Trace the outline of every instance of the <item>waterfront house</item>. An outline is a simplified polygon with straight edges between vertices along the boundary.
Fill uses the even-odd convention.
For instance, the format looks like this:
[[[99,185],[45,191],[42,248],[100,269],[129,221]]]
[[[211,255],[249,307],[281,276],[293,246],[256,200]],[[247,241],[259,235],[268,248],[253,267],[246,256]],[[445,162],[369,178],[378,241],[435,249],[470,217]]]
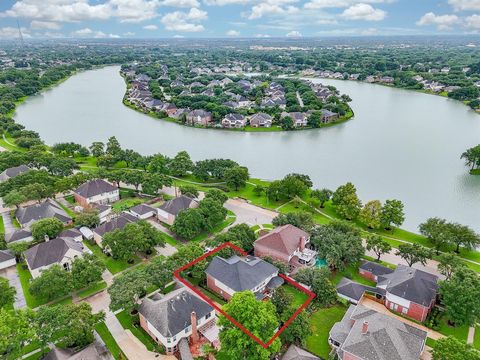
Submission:
[[[241,257],[235,255],[227,259],[217,256],[213,258],[206,270],[208,288],[228,300],[237,292],[244,291],[251,291],[255,294],[257,299],[262,299],[269,295],[272,290],[283,284],[283,279],[278,276],[278,268],[260,258],[251,256]]]
[[[308,247],[310,240],[310,235],[306,232],[290,224],[288,224],[276,228],[264,235],[258,238],[254,243],[254,255],[260,257],[270,257],[289,265],[290,272],[294,272],[301,268],[315,265],[316,259],[316,252]]]
[[[271,127],[273,119],[269,114],[263,113],[256,113],[256,114],[251,115],[249,120],[251,128],[252,127]]]
[[[281,118],[289,117],[292,119],[294,127],[304,127],[308,125],[308,116],[306,113],[298,112],[292,112],[288,113],[286,112],[282,112],[281,114]]]
[[[51,199],[48,199],[43,202],[39,204],[36,204],[24,207],[19,207],[15,212],[15,216],[21,227],[28,230],[32,224],[40,220],[48,218],[56,218],[62,222],[65,226],[72,225],[72,219],[60,205]]]
[[[331,123],[329,122],[336,121],[339,117],[339,115],[338,114],[326,109],[322,109],[321,112],[321,122],[324,123]]]
[[[396,319],[361,305],[351,305],[340,322],[335,323],[329,333],[329,342],[338,356],[342,360],[389,360],[393,359],[400,360],[418,360],[424,351],[427,334],[425,331]]]
[[[197,109],[191,111],[187,114],[186,119],[187,124],[192,125],[199,125],[208,126],[212,121],[212,114],[209,112],[202,109]]]
[[[148,297],[143,299],[139,309],[140,326],[159,344],[164,346],[167,354],[171,355],[179,351],[181,341],[194,344],[200,341],[200,336],[212,343],[218,346],[218,328],[216,325],[215,311],[213,307],[203,300],[198,297],[188,290],[182,287],[163,296],[157,293],[151,298]]]
[[[31,170],[28,166],[24,165],[19,165],[21,166],[13,167],[9,168],[0,173],[0,182],[4,182],[10,179],[27,172]]]
[[[24,252],[24,256],[28,267],[33,278],[37,278],[42,274],[40,273],[55,264],[60,265],[63,269],[69,271],[73,260],[78,257],[82,257],[86,250],[82,242],[78,242],[71,238],[59,238],[51,239],[46,238],[45,242],[40,243],[29,249]]]
[[[191,198],[182,194],[181,196],[175,198],[167,201],[158,208],[157,209],[157,216],[159,220],[169,225],[173,224],[177,215],[182,211],[191,208],[195,208],[199,206],[198,202]]]
[[[241,128],[245,127],[246,123],[246,119],[243,115],[234,113],[229,113],[223,118],[222,122],[222,126],[225,128]]]
[[[117,201],[120,199],[119,190],[117,187],[102,179],[96,179],[87,182],[83,184],[78,188],[74,192],[74,196],[77,203],[84,207],[88,207],[94,203],[103,205],[112,203]]]

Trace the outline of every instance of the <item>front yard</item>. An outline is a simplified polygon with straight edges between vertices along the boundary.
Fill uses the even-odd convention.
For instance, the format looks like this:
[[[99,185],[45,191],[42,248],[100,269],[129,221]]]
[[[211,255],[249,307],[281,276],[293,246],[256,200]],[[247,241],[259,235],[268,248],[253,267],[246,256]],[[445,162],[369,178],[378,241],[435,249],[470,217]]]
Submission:
[[[328,342],[329,332],[335,323],[342,319],[347,309],[344,305],[336,305],[332,307],[320,309],[313,313],[310,319],[310,326],[313,334],[306,339],[306,346],[307,350],[314,354],[319,356],[324,359],[328,359],[331,349]]]
[[[110,332],[104,322],[103,322],[96,325],[95,330],[97,333],[101,338],[112,355],[115,359],[116,360],[126,359],[122,352],[120,348]]]
[[[101,248],[97,245],[92,245],[87,241],[82,242],[93,252],[93,254],[101,260],[112,274],[115,274],[128,268],[140,262],[140,260],[136,255],[134,258],[134,262],[131,264],[124,260],[119,260],[107,255],[103,253]]]

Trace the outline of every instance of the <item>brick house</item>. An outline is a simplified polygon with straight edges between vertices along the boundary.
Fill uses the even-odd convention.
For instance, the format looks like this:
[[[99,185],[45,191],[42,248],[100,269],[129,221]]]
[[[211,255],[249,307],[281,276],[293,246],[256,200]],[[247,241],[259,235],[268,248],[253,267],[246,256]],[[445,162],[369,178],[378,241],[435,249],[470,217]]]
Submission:
[[[88,207],[92,204],[103,204],[103,205],[112,203],[120,199],[119,189],[106,181],[102,179],[96,179],[87,182],[83,184],[78,188],[74,192],[74,196],[77,203],[84,207]]]
[[[308,247],[310,240],[310,235],[306,232],[290,224],[288,224],[276,228],[264,235],[258,238],[254,243],[254,255],[260,257],[269,257],[287,264],[290,268],[290,272],[294,272],[301,268],[305,267],[314,266],[316,261],[316,252]]]
[[[387,315],[375,311],[361,305],[351,305],[340,322],[335,323],[329,334],[329,342],[341,360],[418,360],[424,351],[427,334],[426,332]]]
[[[271,127],[272,125],[273,118],[268,114],[264,113],[258,113],[251,115],[249,121],[251,127]]]
[[[169,225],[173,225],[176,217],[180,212],[180,211],[185,210],[191,208],[195,208],[199,206],[198,202],[187,196],[183,195],[167,201],[158,208],[157,209],[157,216],[159,220]]]
[[[202,109],[197,109],[191,111],[187,114],[186,119],[187,124],[192,125],[199,125],[208,126],[212,121],[212,114],[209,112]]]
[[[359,274],[363,277],[372,281],[377,282],[379,276],[383,276],[389,274],[391,274],[394,270],[390,268],[384,266],[375,262],[370,261],[366,261],[362,263],[362,264],[359,268]]]
[[[208,288],[215,292],[228,301],[236,292],[251,290],[256,295],[257,299],[262,299],[270,295],[270,291],[283,284],[283,279],[278,276],[278,268],[260,258],[251,256],[241,257],[235,255],[227,259],[217,256],[213,258],[206,270]]]
[[[179,288],[164,296],[157,293],[152,297],[144,298],[139,308],[140,325],[157,343],[164,346],[167,354],[171,355],[179,351],[180,343],[185,339],[194,344],[200,340],[200,336],[202,336],[215,346],[218,346],[218,328],[216,325],[216,320],[214,308],[185,288]]]

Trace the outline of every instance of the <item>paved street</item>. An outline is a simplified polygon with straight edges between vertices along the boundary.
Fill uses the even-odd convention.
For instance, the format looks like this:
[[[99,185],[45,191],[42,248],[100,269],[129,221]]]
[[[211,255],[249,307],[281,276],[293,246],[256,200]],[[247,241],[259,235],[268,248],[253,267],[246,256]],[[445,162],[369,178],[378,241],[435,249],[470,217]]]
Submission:
[[[229,210],[236,214],[236,220],[233,225],[244,223],[248,224],[250,226],[266,224],[271,224],[273,219],[279,214],[273,211],[264,209],[254,205],[250,204],[244,200],[238,199],[228,199],[224,206]]]
[[[15,266],[13,266],[8,268],[0,270],[0,276],[8,279],[11,286],[15,287],[16,291],[16,296],[14,304],[14,308],[21,308],[26,307],[26,302],[21,285],[17,270]]]

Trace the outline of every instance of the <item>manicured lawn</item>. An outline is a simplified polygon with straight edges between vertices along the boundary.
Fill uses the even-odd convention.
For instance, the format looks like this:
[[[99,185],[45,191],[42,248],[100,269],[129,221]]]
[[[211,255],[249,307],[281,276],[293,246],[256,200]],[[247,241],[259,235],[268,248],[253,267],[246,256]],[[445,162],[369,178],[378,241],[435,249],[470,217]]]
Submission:
[[[432,348],[436,347],[435,346],[436,340],[435,340],[431,338],[427,338],[426,341],[426,345]]]
[[[276,125],[272,125],[271,127],[254,127],[246,126],[244,129],[244,131],[249,132],[275,132],[282,131],[282,129],[280,126]]]
[[[310,326],[313,334],[306,339],[306,346],[307,350],[319,356],[324,359],[328,359],[331,349],[328,343],[329,332],[335,323],[341,320],[346,312],[347,308],[341,305],[337,305],[329,308],[320,309],[314,313],[312,315],[310,319]]]
[[[15,210],[11,210],[10,212],[10,216],[12,224],[15,228],[19,228],[21,227],[15,216]]]
[[[297,309],[308,299],[308,295],[300,290],[289,284],[282,285],[286,292],[292,295],[293,297],[292,307],[296,309]]]
[[[139,324],[138,315],[132,316],[128,310],[124,310],[116,315],[119,321],[124,329],[129,329],[132,333],[135,336],[146,346],[148,350],[153,351],[159,350],[159,346],[155,342],[140,326],[141,325],[136,326],[135,324]]]
[[[135,198],[125,198],[118,201],[112,205],[113,210],[117,212],[121,212],[122,211],[127,210],[135,206],[144,202],[145,202],[145,199]]]
[[[5,133],[5,135],[6,141],[3,136],[4,135],[0,135],[0,146],[10,151],[16,151],[25,152],[28,150],[18,146],[14,143],[14,139],[7,133]]]
[[[120,348],[115,340],[104,322],[103,322],[96,325],[95,329],[98,334],[101,338],[112,355],[116,360],[124,359],[126,357],[120,355],[122,352]]]
[[[136,255],[134,258],[134,263],[130,264],[124,260],[117,260],[110,256],[104,254],[99,246],[90,244],[88,241],[84,241],[84,243],[93,253],[96,256],[103,262],[109,271],[113,274],[117,273],[126,269],[130,267],[141,261]]]
[[[90,296],[99,292],[107,287],[107,285],[105,281],[101,281],[95,284],[94,284],[88,288],[85,289],[78,292],[77,294],[80,299],[86,298]]]
[[[446,336],[453,336],[460,340],[465,341],[467,340],[468,334],[468,325],[466,325],[459,327],[453,327],[448,325],[447,317],[446,316],[442,316],[439,322],[439,327],[438,332]]]
[[[470,174],[473,175],[480,175],[480,169],[472,169],[474,170],[470,170]]]
[[[75,218],[75,216],[76,214],[70,209],[59,202],[56,202],[70,217]]]
[[[4,234],[5,232],[4,224],[3,222],[3,218],[4,217],[0,216],[0,234]]]
[[[226,219],[219,224],[214,227],[210,232],[206,232],[199,235],[192,239],[191,241],[195,242],[199,242],[204,240],[210,236],[220,232],[225,228],[235,222],[236,217],[227,217]]]
[[[480,349],[480,326],[476,326],[474,339],[474,343],[473,344],[475,348]]]
[[[73,205],[75,204],[75,199],[73,195],[66,195],[64,198],[66,201]]]
[[[166,243],[167,243],[173,246],[178,246],[179,242],[175,239],[167,234],[166,234],[162,232],[162,235]]]

